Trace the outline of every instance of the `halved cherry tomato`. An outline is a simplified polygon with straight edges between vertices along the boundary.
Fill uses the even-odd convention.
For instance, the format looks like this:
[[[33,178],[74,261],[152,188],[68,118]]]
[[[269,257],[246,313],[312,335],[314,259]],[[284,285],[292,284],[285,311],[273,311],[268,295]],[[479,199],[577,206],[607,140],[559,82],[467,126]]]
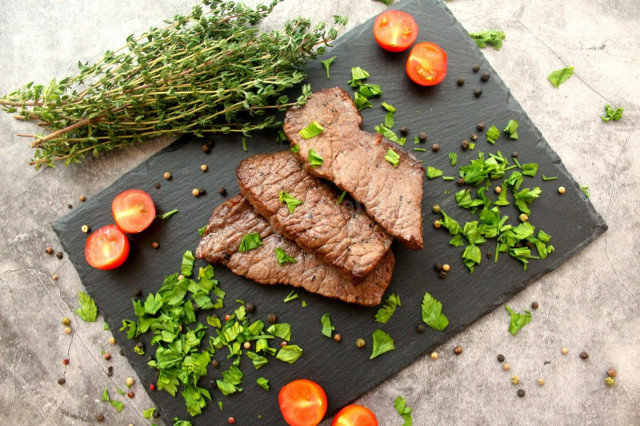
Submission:
[[[447,72],[447,54],[441,47],[434,43],[428,42],[420,42],[413,47],[406,63],[406,71],[410,79],[417,84],[424,86],[433,86],[443,81]]]
[[[114,199],[112,203],[112,212],[117,226],[126,233],[139,233],[148,227],[155,218],[156,212],[154,204],[151,198],[146,192],[136,189],[131,189],[118,194]]]
[[[130,247],[128,239],[124,232],[114,225],[107,225],[90,234],[86,242],[85,249],[85,257],[90,266],[103,270],[107,270],[116,268],[123,264],[129,255]]]
[[[299,379],[291,382],[286,385],[280,390],[279,397],[279,401],[280,409],[284,418],[288,425],[293,426],[313,426],[317,425],[322,421],[327,409],[327,400],[326,395],[321,386],[314,382],[306,379]]]
[[[415,41],[419,31],[418,26],[414,18],[409,14],[405,12],[397,10],[388,10],[378,15],[374,22],[373,27],[374,37],[377,42],[383,49],[393,52],[400,52],[405,50],[411,46]]]
[[[330,426],[378,426],[378,421],[374,413],[369,409],[363,406],[354,404],[346,406],[339,411],[334,418]]]

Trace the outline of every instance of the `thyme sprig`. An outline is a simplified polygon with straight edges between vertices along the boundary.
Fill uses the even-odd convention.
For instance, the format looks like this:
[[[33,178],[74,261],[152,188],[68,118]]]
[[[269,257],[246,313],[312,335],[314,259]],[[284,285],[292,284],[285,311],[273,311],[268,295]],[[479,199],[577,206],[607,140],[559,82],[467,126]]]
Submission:
[[[177,15],[163,28],[152,28],[138,37],[128,36],[126,45],[114,51],[107,51],[101,59],[92,64],[78,62],[79,74],[44,85],[29,83],[22,88],[0,98],[0,108],[22,120],[34,120],[50,134],[20,135],[34,138],[31,145],[36,151],[30,164],[39,168],[43,165],[54,167],[56,161],[64,161],[65,165],[79,162],[88,155],[98,156],[102,153],[126,147],[158,136],[191,133],[201,137],[206,133],[247,133],[279,125],[271,111],[304,104],[311,94],[310,86],[303,86],[301,96],[291,102],[284,92],[305,80],[304,68],[308,60],[323,53],[326,46],[337,37],[338,30],[321,23],[312,28],[309,20],[299,17],[286,22],[283,29],[263,32],[255,25],[270,13],[280,0],[251,9],[242,4],[220,0],[204,0],[185,16]],[[335,16],[335,23],[341,27],[346,24],[346,18]]]

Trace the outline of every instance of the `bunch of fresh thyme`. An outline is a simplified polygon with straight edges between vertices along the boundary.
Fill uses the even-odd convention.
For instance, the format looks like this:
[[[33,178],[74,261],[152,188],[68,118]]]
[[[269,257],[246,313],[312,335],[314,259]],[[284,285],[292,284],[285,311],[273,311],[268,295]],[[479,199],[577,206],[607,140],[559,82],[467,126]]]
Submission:
[[[325,46],[337,37],[337,28],[326,29],[324,23],[311,28],[309,20],[298,18],[288,21],[281,30],[262,32],[256,26],[257,22],[268,15],[280,0],[274,0],[268,5],[259,5],[254,11],[243,4],[221,0],[205,0],[185,16],[176,15],[164,28],[153,28],[139,37],[129,36],[126,45],[114,51],[108,51],[94,64],[78,62],[79,74],[44,86],[31,83],[16,91],[0,98],[0,107],[18,119],[35,120],[38,125],[50,131],[47,135],[26,135],[33,138],[32,147],[37,148],[31,163],[38,168],[44,165],[51,167],[61,160],[67,165],[80,161],[89,154],[96,156],[162,135],[249,132],[278,125],[273,115],[266,114],[267,110],[281,109],[305,103],[310,94],[310,87],[303,87],[302,94],[295,102],[290,102],[284,92],[305,79],[304,67],[309,59],[323,53]],[[344,26],[346,18],[335,16],[335,23]]]

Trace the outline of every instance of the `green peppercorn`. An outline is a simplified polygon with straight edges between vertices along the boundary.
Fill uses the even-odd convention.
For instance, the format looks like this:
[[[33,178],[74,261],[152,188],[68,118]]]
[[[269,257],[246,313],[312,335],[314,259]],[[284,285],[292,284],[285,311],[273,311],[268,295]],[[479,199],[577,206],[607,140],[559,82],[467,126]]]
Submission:
[[[357,339],[355,343],[358,348],[362,348],[365,347],[366,343],[366,341],[364,339],[360,338],[358,339]]]
[[[62,319],[61,323],[66,326],[70,325],[70,319],[67,317],[66,317]]]
[[[604,380],[605,384],[610,387],[614,386],[615,384],[615,379],[613,377],[607,376]]]
[[[90,227],[89,226],[85,224],[86,225],[82,225],[81,230],[84,233],[88,233],[90,231]]]
[[[515,385],[519,384],[520,382],[519,378],[515,375],[513,375],[510,380],[511,380],[511,383]]]
[[[435,213],[439,213],[441,210],[441,206],[440,208],[439,204],[436,204],[432,206],[432,212]]]

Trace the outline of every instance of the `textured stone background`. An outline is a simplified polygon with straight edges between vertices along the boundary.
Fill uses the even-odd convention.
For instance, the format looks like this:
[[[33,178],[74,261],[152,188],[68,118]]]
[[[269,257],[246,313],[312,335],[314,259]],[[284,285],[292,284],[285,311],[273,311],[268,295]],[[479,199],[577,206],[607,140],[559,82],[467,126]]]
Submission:
[[[437,362],[425,357],[358,400],[376,411],[382,425],[402,424],[392,405],[396,395],[403,395],[413,409],[414,424],[607,424],[628,425],[640,423],[640,230],[639,212],[640,158],[637,154],[640,127],[640,2],[633,0],[453,0],[446,4],[469,31],[500,28],[508,35],[502,51],[484,50],[484,54],[579,183],[589,186],[592,202],[611,228],[580,254],[508,302],[518,311],[526,310],[534,300],[540,304],[533,321],[514,338],[507,332],[508,314],[501,307],[440,348]],[[103,330],[102,322],[84,323],[74,313],[77,292],[84,289],[69,261],[44,254],[46,245],[60,246],[49,224],[68,212],[68,204],[77,204],[79,195],[91,196],[171,141],[160,140],[75,167],[35,171],[26,164],[32,155],[27,139],[15,135],[33,132],[33,126],[0,114],[0,233],[0,425],[93,424],[96,413],[104,413],[107,425],[150,424],[140,414],[152,404],[138,383],[132,389],[137,393],[120,414],[99,400],[103,389],[125,388],[124,378],[135,375],[117,349],[109,345],[110,332]],[[75,72],[77,60],[94,60],[105,50],[120,46],[126,36],[162,24],[162,19],[191,8],[193,1],[51,0],[0,1],[0,93],[6,93],[30,81],[44,82]],[[280,26],[289,16],[302,15],[329,22],[335,13],[350,17],[348,30],[386,8],[383,4],[369,0],[309,2],[285,0],[264,23],[265,28]],[[545,78],[553,69],[575,66],[575,75],[557,90]],[[626,108],[621,122],[601,123],[605,103]],[[603,382],[606,370],[612,366],[619,372],[615,388],[607,388]],[[508,377],[516,373],[528,395],[520,400]],[[66,336],[59,321],[66,316],[71,317],[75,333]],[[503,372],[496,360],[498,352],[506,356],[512,372]],[[115,354],[108,364],[102,359],[101,349]],[[460,344],[464,354],[455,357],[451,349]],[[585,362],[577,357],[584,349],[591,355]],[[114,376],[105,376],[107,365],[114,366]],[[64,375],[67,383],[63,388],[55,382]],[[535,382],[540,376],[547,382],[541,389]],[[559,352],[563,346],[571,350],[565,357]],[[65,368],[60,360],[70,357],[71,363]]]

